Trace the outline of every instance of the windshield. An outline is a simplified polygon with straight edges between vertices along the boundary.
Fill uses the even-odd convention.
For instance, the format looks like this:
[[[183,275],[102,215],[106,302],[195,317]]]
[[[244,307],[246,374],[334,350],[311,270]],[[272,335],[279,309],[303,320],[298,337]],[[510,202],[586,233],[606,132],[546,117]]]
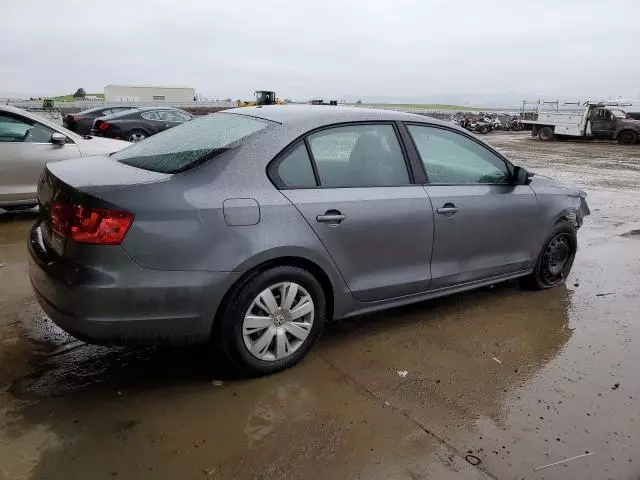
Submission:
[[[234,147],[238,146],[249,136],[269,126],[272,122],[242,115],[220,113],[216,113],[183,124],[165,131],[142,142],[133,145],[112,155],[114,159],[128,165],[147,170],[164,173],[178,173],[194,167]]]

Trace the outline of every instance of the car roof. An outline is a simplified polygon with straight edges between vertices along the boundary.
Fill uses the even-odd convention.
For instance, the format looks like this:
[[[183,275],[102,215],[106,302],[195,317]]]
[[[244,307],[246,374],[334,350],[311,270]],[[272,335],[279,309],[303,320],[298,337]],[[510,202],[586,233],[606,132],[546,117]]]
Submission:
[[[131,106],[121,105],[123,106],[117,105],[118,106],[108,105],[102,105],[104,106],[95,107],[78,112],[78,114],[92,113],[92,112],[110,109],[114,108],[135,109],[138,107]]]
[[[160,110],[165,111],[169,110],[172,111],[176,111],[185,112],[182,110],[177,108],[171,107],[133,107],[135,108],[114,113],[104,117],[103,119],[112,119],[123,118],[129,115],[133,115],[140,114],[153,111],[158,111]]]
[[[91,113],[97,111],[104,110],[113,107],[102,106],[98,106],[100,107],[94,107],[80,111],[78,114]]]
[[[422,115],[384,109],[352,107],[346,106],[314,105],[272,105],[268,106],[245,107],[226,110],[223,112],[251,116],[273,121],[286,126],[303,128],[307,130],[337,123],[368,121],[402,121],[427,122],[432,124],[445,125],[445,123],[436,119]]]
[[[175,110],[182,111],[184,110],[175,107],[165,106],[155,106],[151,107],[137,107],[139,111],[144,111],[163,110]]]

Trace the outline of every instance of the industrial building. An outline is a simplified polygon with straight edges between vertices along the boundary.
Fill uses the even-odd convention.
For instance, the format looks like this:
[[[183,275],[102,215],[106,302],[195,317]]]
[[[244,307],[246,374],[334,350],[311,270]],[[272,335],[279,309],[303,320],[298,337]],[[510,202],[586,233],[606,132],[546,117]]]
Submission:
[[[195,97],[195,89],[184,87],[150,86],[116,85],[108,85],[104,87],[104,99],[106,103],[117,103],[121,102],[136,103],[141,102],[164,103],[181,103],[194,101]]]

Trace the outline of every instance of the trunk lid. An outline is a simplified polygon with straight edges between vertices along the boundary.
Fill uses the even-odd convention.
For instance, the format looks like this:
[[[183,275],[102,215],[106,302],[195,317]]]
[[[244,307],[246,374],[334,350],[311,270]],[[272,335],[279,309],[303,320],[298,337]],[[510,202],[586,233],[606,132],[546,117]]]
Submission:
[[[43,241],[46,247],[51,249],[59,256],[72,256],[75,247],[74,242],[67,237],[57,234],[52,227],[52,207],[53,203],[69,205],[81,205],[92,208],[104,208],[119,209],[119,206],[101,197],[100,192],[106,192],[134,186],[165,181],[170,179],[172,175],[143,170],[112,160],[107,156],[83,158],[47,164],[38,184],[38,197],[41,232]]]
[[[170,179],[172,175],[136,168],[114,160],[108,155],[100,155],[47,164],[46,172],[75,189],[86,192],[97,191],[107,188],[111,189],[125,186],[157,182]]]

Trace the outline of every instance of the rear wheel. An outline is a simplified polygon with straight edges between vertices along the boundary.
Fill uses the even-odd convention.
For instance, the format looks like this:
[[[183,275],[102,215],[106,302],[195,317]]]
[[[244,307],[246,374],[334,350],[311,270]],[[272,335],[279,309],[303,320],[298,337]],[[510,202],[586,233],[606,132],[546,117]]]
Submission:
[[[634,132],[630,130],[626,130],[621,132],[620,132],[618,136],[618,143],[627,145],[631,145],[636,143],[637,139],[637,134]]]
[[[560,285],[564,283],[571,270],[574,260],[577,247],[577,237],[575,229],[572,225],[566,222],[562,222],[556,226],[546,242],[538,257],[533,273],[525,279],[527,286],[539,290],[552,288]]]
[[[538,131],[538,135],[539,139],[544,141],[548,141],[552,140],[554,133],[552,128],[548,126],[545,126]]]
[[[236,288],[233,292],[214,328],[213,341],[224,354],[227,360],[244,372],[253,375],[263,375],[277,372],[292,366],[305,356],[319,335],[324,322],[326,309],[324,292],[315,277],[307,271],[297,267],[283,266],[258,273]]]
[[[144,132],[140,130],[132,130],[127,136],[127,140],[134,143],[137,142],[144,140],[148,135]]]

